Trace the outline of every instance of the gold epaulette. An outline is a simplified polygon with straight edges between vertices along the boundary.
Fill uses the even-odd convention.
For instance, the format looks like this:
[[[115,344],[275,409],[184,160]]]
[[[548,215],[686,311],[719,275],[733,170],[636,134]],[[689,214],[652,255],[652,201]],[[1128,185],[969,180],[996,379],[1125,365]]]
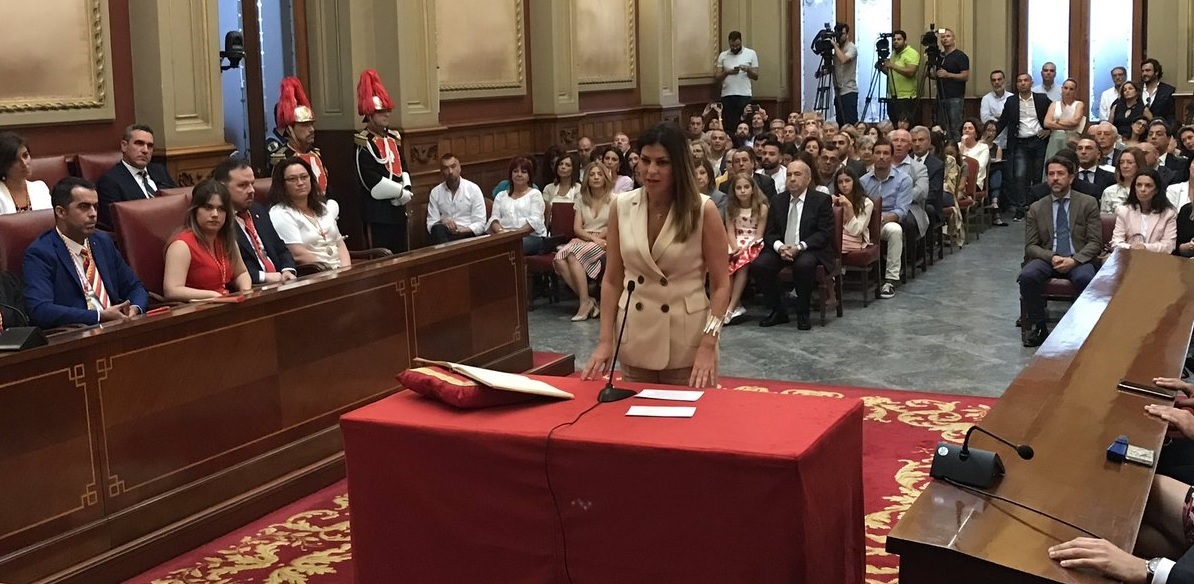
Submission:
[[[369,147],[372,135],[366,128],[354,133],[353,138],[355,145],[359,148]]]

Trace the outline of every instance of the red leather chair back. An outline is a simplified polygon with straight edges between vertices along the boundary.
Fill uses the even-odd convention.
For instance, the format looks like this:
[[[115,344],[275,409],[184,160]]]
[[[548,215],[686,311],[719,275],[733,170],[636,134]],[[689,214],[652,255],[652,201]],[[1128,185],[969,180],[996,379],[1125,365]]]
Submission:
[[[967,169],[966,191],[966,195],[971,198],[975,198],[977,190],[976,185],[978,173],[978,161],[973,158],[967,156],[963,156]]]
[[[870,196],[873,205],[873,209],[868,227],[871,245],[879,245],[881,240],[882,220],[882,200],[881,196]]]
[[[1113,213],[1101,213],[1102,241],[1103,245],[1105,248],[1112,238],[1116,221],[1116,215]]]
[[[159,294],[163,293],[164,257],[166,245],[172,236],[182,227],[191,197],[189,193],[179,196],[162,196],[149,199],[115,202],[111,207],[113,225],[120,248],[128,263],[148,291]]]
[[[576,212],[575,208],[571,202],[562,202],[558,203],[551,203],[551,221],[548,227],[550,236],[563,238],[565,243],[575,237],[574,227],[574,223]]]
[[[23,256],[26,249],[35,239],[55,226],[55,216],[53,210],[38,210],[29,212],[0,215],[0,271],[10,272],[19,276],[23,273],[22,266]]]
[[[31,175],[30,180],[39,180],[45,182],[51,189],[62,179],[70,175],[68,162],[65,156],[60,155],[58,156],[36,157],[31,159],[30,163]]]
[[[81,177],[89,181],[94,182],[98,181],[100,177],[115,165],[122,159],[122,152],[118,151],[78,154],[76,157],[76,163]]]
[[[270,207],[269,196],[272,185],[272,177],[267,177],[265,178],[259,178],[254,181],[254,201],[264,206]]]
[[[157,196],[169,196],[186,195],[188,199],[193,190],[194,186],[187,186],[183,187],[178,187],[161,189],[157,192]]]
[[[834,257],[839,257],[843,248],[843,234],[844,214],[843,209],[839,206],[833,205],[832,209],[833,209],[835,229],[834,245],[836,253]]]

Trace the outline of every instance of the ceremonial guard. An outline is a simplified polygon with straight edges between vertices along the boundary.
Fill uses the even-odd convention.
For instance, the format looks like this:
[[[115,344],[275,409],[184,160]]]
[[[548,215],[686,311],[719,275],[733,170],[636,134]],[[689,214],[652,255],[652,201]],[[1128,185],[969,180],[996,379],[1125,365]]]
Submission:
[[[269,168],[271,169],[279,162],[289,157],[297,157],[303,159],[311,167],[314,177],[323,193],[327,194],[328,182],[327,172],[318,149],[314,147],[315,139],[315,118],[312,107],[299,79],[295,77],[287,77],[282,81],[279,100],[275,108],[276,131],[284,141],[272,138],[267,145],[269,156]]]
[[[412,199],[411,180],[402,158],[400,134],[388,127],[393,104],[375,70],[370,69],[363,72],[358,83],[358,113],[363,116],[366,127],[354,135],[357,151],[357,165],[363,198],[363,214],[372,247],[384,247],[396,253],[407,251],[407,225],[406,204]]]

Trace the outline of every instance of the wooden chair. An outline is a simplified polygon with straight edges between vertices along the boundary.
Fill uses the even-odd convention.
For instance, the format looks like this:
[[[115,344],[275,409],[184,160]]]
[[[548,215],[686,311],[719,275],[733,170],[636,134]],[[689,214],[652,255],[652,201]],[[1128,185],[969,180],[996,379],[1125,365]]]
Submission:
[[[818,293],[817,304],[820,314],[820,325],[825,327],[827,309],[834,308],[838,318],[843,317],[843,308],[841,300],[842,292],[842,261],[841,254],[843,238],[843,210],[836,205],[833,207],[835,235],[833,239],[833,252],[832,256],[835,260],[834,265],[827,267],[819,264],[816,269],[816,282]]]
[[[976,185],[979,167],[977,160],[964,155],[963,159],[967,167],[970,180],[968,180],[966,193],[971,198],[972,203],[964,218],[967,242],[972,234],[976,242],[980,239],[981,231],[985,230],[988,200],[988,194],[986,185],[980,190]]]
[[[528,309],[533,311],[535,298],[545,294],[551,304],[559,301],[559,279],[554,268],[554,256],[559,247],[565,244],[575,237],[574,230],[575,209],[571,203],[551,203],[549,216],[548,237],[545,243],[543,253],[526,257],[527,274],[529,290],[528,299]]]
[[[165,249],[171,237],[182,227],[192,197],[188,193],[177,196],[159,196],[155,198],[116,202],[111,205],[111,212],[116,242],[129,265],[138,276],[154,301],[165,302],[163,288]]]
[[[860,250],[842,253],[842,266],[843,278],[846,273],[856,273],[860,274],[863,307],[869,306],[869,280],[873,272],[875,279],[874,295],[877,300],[884,277],[880,272],[882,215],[882,197],[871,197],[873,208],[868,226],[870,242],[867,246]]]

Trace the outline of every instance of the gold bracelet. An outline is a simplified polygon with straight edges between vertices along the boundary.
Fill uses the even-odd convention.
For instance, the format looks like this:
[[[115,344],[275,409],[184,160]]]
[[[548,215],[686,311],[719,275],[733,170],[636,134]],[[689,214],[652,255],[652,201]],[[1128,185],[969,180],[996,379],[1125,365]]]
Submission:
[[[724,324],[724,318],[712,315],[710,315],[707,320],[706,324],[703,331],[703,334],[710,335],[714,337],[719,337],[722,328]]]

